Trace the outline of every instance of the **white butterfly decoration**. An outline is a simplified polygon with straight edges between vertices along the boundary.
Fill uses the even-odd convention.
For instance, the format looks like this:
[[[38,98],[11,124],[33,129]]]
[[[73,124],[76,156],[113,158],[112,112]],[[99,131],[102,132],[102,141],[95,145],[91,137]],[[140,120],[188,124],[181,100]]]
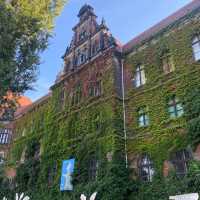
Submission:
[[[89,200],[95,200],[97,193],[98,192],[96,192],[92,194]],[[87,200],[86,196],[83,194],[82,193],[80,199],[83,200]]]
[[[23,192],[20,196],[17,192],[16,195],[15,200],[30,200],[30,197],[26,196],[25,197]],[[5,197],[3,197],[3,200],[7,200],[7,198]]]
[[[16,192],[16,196],[15,200],[30,200],[30,197],[29,196],[25,196],[24,198],[24,193],[23,193],[19,196],[18,192],[17,194]]]

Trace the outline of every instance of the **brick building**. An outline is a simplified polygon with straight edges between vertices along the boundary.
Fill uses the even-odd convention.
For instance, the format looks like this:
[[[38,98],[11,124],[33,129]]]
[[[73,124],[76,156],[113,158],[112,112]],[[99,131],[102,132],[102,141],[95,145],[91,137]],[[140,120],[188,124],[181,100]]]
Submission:
[[[55,83],[51,88],[51,94],[44,97],[28,108],[16,114],[16,118],[14,123],[15,135],[11,156],[12,160],[17,163],[17,170],[25,170],[29,163],[34,161],[34,167],[28,170],[23,187],[29,189],[34,186],[34,182],[42,184],[38,186],[41,191],[45,191],[46,187],[51,188],[56,188],[58,193],[58,185],[62,160],[75,157],[76,159],[75,187],[85,191],[92,185],[106,182],[111,173],[111,165],[121,161],[132,170],[132,176],[136,179],[146,182],[152,182],[155,174],[160,173],[167,177],[170,171],[175,171],[177,175],[182,177],[188,172],[188,164],[190,160],[199,160],[199,145],[192,149],[187,139],[187,121],[184,114],[184,100],[191,83],[198,84],[200,80],[198,76],[200,63],[200,25],[199,21],[200,15],[200,0],[195,0],[186,6],[124,45],[120,44],[111,34],[104,20],[98,25],[93,7],[85,4],[78,13],[79,23],[73,28],[74,34],[72,40],[63,57],[64,67],[56,79]],[[106,199],[112,199],[113,196],[105,198],[103,192],[107,189],[102,186],[100,194]],[[51,192],[47,193],[48,198],[53,199]],[[124,195],[123,189],[119,195]],[[117,195],[117,190],[113,189]]]
[[[12,133],[13,127],[12,121],[13,117],[11,112],[9,110],[5,110],[5,112],[2,112],[1,116],[0,114],[0,121],[1,125],[0,132],[0,157],[1,161],[0,162],[3,163],[5,158],[7,157],[8,149],[9,149],[9,145],[11,141],[12,137]],[[32,103],[30,99],[24,96],[22,96],[16,99],[17,112],[19,112],[26,107]],[[12,95],[8,95],[11,96],[8,98],[13,98]]]

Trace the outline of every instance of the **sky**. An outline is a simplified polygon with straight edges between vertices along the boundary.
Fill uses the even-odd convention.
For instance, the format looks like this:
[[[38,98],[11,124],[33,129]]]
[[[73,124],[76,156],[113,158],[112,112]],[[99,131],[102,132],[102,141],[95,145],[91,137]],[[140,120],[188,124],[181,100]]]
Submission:
[[[122,44],[126,44],[126,43],[136,36],[165,18],[191,1],[192,0],[69,0],[62,12],[55,20],[55,27],[53,32],[53,36],[49,42],[49,47],[41,55],[41,59],[40,72],[38,76],[38,81],[34,85],[35,90],[26,92],[25,95],[29,97],[33,101],[34,101],[48,93],[50,86],[53,85],[57,75],[62,68],[63,64],[62,56],[70,43],[73,33],[72,28],[77,24],[78,20],[77,14],[82,6],[86,3],[91,5],[95,10],[99,23],[103,17],[106,21],[106,23],[114,37],[118,39]]]

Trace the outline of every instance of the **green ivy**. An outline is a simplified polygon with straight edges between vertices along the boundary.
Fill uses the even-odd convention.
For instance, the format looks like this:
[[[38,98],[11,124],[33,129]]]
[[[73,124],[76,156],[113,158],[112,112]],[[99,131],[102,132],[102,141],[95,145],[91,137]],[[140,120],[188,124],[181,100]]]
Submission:
[[[30,195],[32,200],[60,200],[64,199],[75,200],[79,199],[82,192],[90,196],[94,191],[98,191],[97,200],[141,200],[167,200],[170,195],[182,193],[199,191],[199,163],[192,162],[190,171],[186,177],[180,180],[173,173],[167,178],[162,177],[163,162],[168,159],[172,153],[189,145],[199,143],[199,112],[200,108],[198,95],[200,90],[197,86],[200,81],[199,75],[200,69],[200,64],[193,62],[191,44],[191,40],[196,31],[200,29],[199,21],[192,20],[189,24],[184,24],[181,28],[173,24],[173,31],[166,35],[162,33],[155,38],[157,42],[146,41],[147,46],[125,56],[126,73],[133,74],[136,66],[141,62],[145,67],[147,82],[143,87],[137,89],[132,87],[127,88],[126,99],[128,146],[128,155],[135,156],[148,153],[152,159],[156,170],[156,175],[151,183],[144,183],[135,178],[138,171],[126,169],[125,162],[122,101],[115,95],[114,78],[114,70],[111,65],[102,80],[103,94],[100,98],[82,96],[75,106],[71,104],[71,98],[68,90],[65,95],[65,102],[61,106],[60,97],[65,84],[61,83],[53,87],[52,97],[44,104],[37,107],[16,122],[16,138],[14,142],[9,164],[17,167],[16,187],[12,192],[25,191]],[[73,178],[74,192],[60,192],[59,187],[62,161],[73,157],[76,159],[75,173]],[[185,115],[176,119],[170,119],[167,109],[167,102],[172,95],[176,95],[179,99],[183,100]],[[149,127],[138,127],[137,109],[147,105],[150,119]],[[173,58],[175,71],[166,75],[162,73],[162,57],[165,52],[169,53]],[[89,181],[88,176],[88,164],[91,157],[95,157],[99,162],[98,175],[96,181]],[[35,159],[33,155],[36,144],[40,144],[41,156],[39,160]],[[22,165],[18,163],[25,148],[27,157]],[[112,155],[110,161],[107,157],[108,153]],[[52,168],[56,168],[56,173],[52,173]],[[21,135],[25,128],[25,136]],[[114,63],[110,59],[108,63]],[[53,180],[50,184],[49,178]],[[6,186],[4,193],[8,190]]]

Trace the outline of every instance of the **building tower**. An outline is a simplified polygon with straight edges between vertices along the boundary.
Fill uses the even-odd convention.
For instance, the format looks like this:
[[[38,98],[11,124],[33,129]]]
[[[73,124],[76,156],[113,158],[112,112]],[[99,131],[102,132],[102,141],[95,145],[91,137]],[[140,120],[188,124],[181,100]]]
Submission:
[[[64,59],[64,67],[63,71],[59,74],[57,81],[61,79],[65,76],[70,74],[78,70],[85,64],[89,62],[93,59],[95,58],[104,51],[112,46],[116,42],[109,31],[109,30],[105,23],[105,21],[103,18],[100,24],[97,23],[97,17],[94,12],[94,9],[89,5],[85,4],[80,10],[78,14],[79,20],[78,24],[73,28],[73,33],[74,31],[73,37],[70,44],[67,48],[65,53],[62,58]]]

